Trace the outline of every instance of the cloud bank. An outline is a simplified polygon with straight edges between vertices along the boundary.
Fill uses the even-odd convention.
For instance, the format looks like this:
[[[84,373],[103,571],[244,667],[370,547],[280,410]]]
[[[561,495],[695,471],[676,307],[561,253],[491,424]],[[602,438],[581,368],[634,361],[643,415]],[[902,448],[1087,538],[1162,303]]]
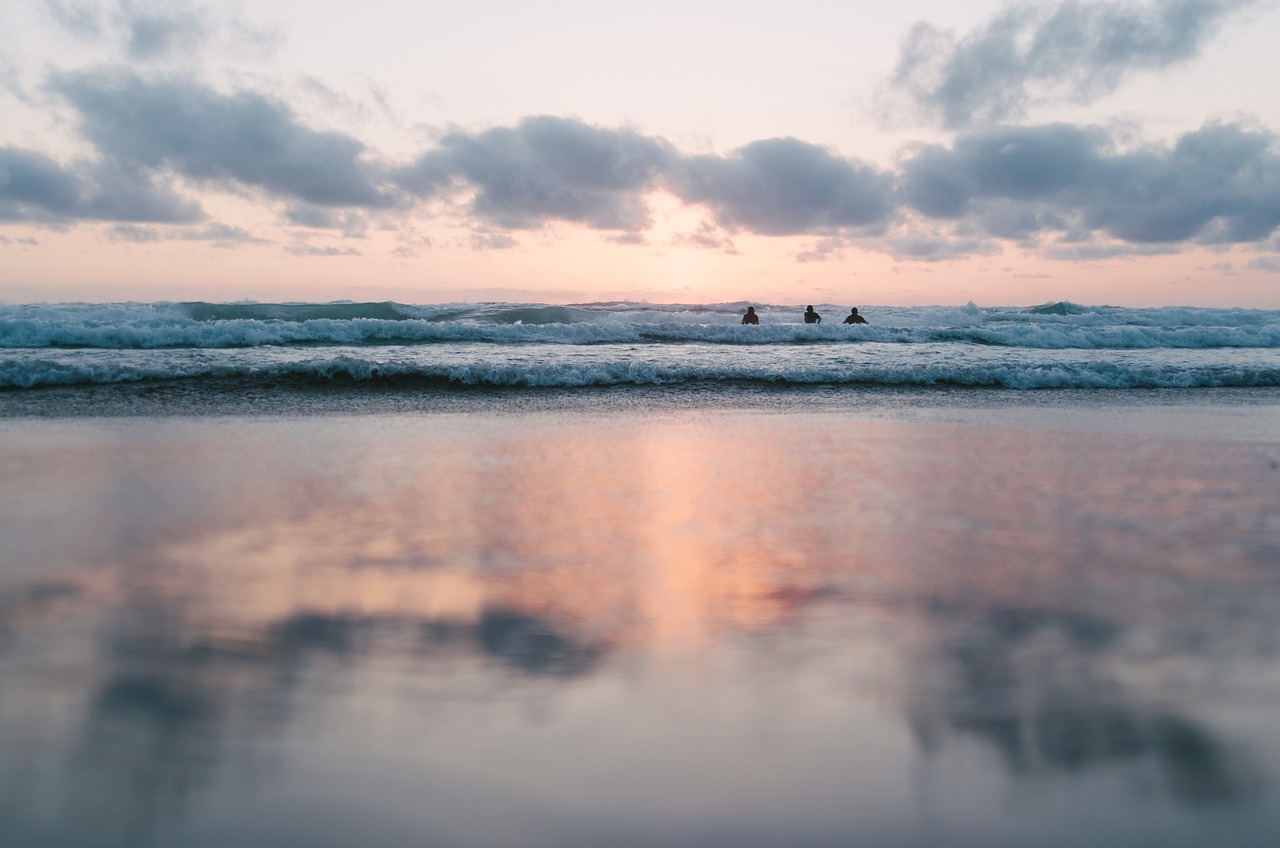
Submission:
[[[917,146],[890,171],[794,138],[762,139],[725,154],[684,155],[670,141],[628,128],[601,128],[570,117],[538,116],[480,131],[451,130],[417,158],[400,166],[382,162],[352,135],[309,128],[282,103],[252,92],[221,93],[189,81],[151,80],[119,72],[56,76],[50,86],[72,105],[98,159],[67,167],[34,150],[0,148],[0,219],[52,223],[86,220],[193,223],[205,220],[198,202],[179,193],[179,183],[254,192],[285,205],[284,219],[292,225],[362,235],[367,213],[408,210],[429,200],[460,197],[473,224],[510,245],[501,234],[565,222],[625,235],[632,244],[653,224],[647,199],[658,189],[707,212],[715,229],[692,242],[724,250],[732,233],[868,240],[891,233],[894,254],[927,258],[990,252],[992,239],[1037,245],[1046,237],[1075,245],[1099,241],[1133,245],[1261,243],[1280,226],[1280,155],[1272,132],[1241,123],[1211,123],[1166,145],[1124,150],[1102,127],[1067,125],[1001,126],[961,133],[951,143]],[[911,229],[911,222],[964,225],[949,245],[940,242],[935,228]]]
[[[1168,143],[1133,147],[1101,125],[1008,124],[1044,98],[1083,101],[1110,92],[1138,71],[1163,69],[1196,57],[1228,18],[1259,0],[1154,0],[1146,4],[1083,2],[1011,6],[964,36],[917,23],[903,43],[890,89],[950,127],[948,141],[908,147],[890,168],[790,136],[759,139],[727,152],[687,154],[665,138],[631,127],[606,127],[567,116],[537,115],[482,129],[452,127],[406,158],[387,160],[349,131],[315,128],[286,100],[249,89],[208,85],[193,72],[161,74],[158,66],[196,52],[234,25],[205,7],[183,2],[45,0],[49,14],[77,38],[110,44],[129,63],[47,73],[42,91],[74,127],[78,158],[62,161],[21,146],[0,147],[0,221],[64,228],[81,221],[113,223],[110,237],[131,242],[187,237],[227,244],[261,241],[251,233],[211,223],[199,199],[217,191],[265,204],[306,254],[339,250],[305,246],[306,230],[362,239],[371,227],[412,229],[415,216],[462,215],[475,249],[511,248],[519,234],[562,223],[590,228],[617,245],[648,245],[655,223],[650,201],[659,191],[704,214],[700,229],[674,237],[676,243],[736,254],[738,235],[811,238],[797,259],[822,262],[852,245],[925,261],[991,254],[1007,241],[1057,257],[1079,258],[1174,251],[1187,244],[1268,246],[1280,224],[1280,155],[1274,133],[1243,121],[1209,123]]]

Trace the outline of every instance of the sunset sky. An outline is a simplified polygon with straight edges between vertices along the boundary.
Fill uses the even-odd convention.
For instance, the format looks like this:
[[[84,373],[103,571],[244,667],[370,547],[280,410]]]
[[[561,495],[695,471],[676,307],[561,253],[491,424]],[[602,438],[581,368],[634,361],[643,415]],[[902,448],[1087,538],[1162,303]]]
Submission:
[[[643,4],[487,0],[450,4],[370,0],[354,5],[261,0],[252,4],[88,0],[8,0],[0,9],[0,301],[265,300],[755,301],[805,303],[1024,305],[1059,300],[1139,306],[1180,304],[1280,308],[1280,94],[1275,80],[1280,9],[1273,0],[1005,3],[656,0]]]

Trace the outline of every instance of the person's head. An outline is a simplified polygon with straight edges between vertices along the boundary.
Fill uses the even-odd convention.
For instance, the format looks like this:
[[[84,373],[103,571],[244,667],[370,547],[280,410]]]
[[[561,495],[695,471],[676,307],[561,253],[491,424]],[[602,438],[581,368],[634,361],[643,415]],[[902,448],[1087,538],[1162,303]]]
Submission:
[[[754,314],[754,307],[752,306],[748,306],[746,310],[748,314]]]
[[[852,307],[851,310],[851,314],[853,315],[857,315],[858,311],[857,307]]]
[[[812,305],[808,305],[806,309],[806,311],[810,312],[814,311],[814,309]]]

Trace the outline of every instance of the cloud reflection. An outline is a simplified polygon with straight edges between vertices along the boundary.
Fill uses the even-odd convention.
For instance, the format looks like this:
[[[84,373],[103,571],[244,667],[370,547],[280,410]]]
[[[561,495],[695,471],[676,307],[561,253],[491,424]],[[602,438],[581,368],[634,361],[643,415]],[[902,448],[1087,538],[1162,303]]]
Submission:
[[[602,746],[577,722],[586,692],[623,686],[625,709],[605,718],[614,739],[641,740],[652,709],[694,682],[698,710],[731,703],[730,716],[767,702],[771,722],[799,734],[819,708],[888,702],[890,713],[857,730],[868,741],[904,725],[926,764],[974,741],[993,753],[1011,781],[1123,778],[1135,798],[1158,786],[1157,803],[1184,808],[1265,805],[1271,783],[1246,731],[1225,731],[1212,691],[1274,662],[1275,556],[1273,474],[1245,445],[1145,453],[1139,441],[938,426],[905,426],[835,417],[756,416],[578,422],[558,418],[430,417],[380,422],[374,439],[367,420],[242,425],[231,439],[208,423],[179,422],[121,450],[137,434],[107,434],[99,451],[50,449],[41,459],[75,458],[75,477],[54,471],[23,491],[23,510],[57,501],[69,526],[104,528],[92,538],[7,540],[49,571],[37,579],[24,569],[7,571],[0,596],[0,672],[20,685],[0,689],[0,723],[45,728],[28,747],[7,740],[1,778],[12,789],[0,835],[81,832],[37,812],[75,806],[102,823],[97,844],[140,844],[192,826],[188,812],[197,798],[224,797],[231,772],[268,782],[300,780],[281,752],[324,750],[386,723],[427,769],[446,741],[416,752],[410,727],[425,717],[487,735],[512,724],[504,711],[519,702],[575,750]],[[23,785],[18,774],[57,761],[58,782]],[[755,741],[757,757],[786,749],[787,733]],[[670,752],[676,770],[697,765],[694,746]],[[45,715],[47,697],[69,706]]]

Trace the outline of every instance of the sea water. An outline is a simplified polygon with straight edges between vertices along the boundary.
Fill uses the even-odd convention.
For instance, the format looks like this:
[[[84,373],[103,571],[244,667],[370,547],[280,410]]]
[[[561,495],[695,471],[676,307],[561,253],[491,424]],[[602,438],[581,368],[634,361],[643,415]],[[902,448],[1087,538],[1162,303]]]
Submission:
[[[870,326],[839,325],[845,309],[817,304],[825,323],[806,327],[798,307],[756,305],[760,327],[739,324],[745,305],[185,304],[4,306],[0,318],[0,674],[0,844],[17,848],[177,846],[736,846],[1122,846],[1270,848],[1280,830],[1280,393],[1277,389],[1277,313],[1245,310],[1121,309],[1055,304],[1033,309],[865,307]]]
[[[464,387],[576,388],[729,384],[741,386],[960,387],[1131,389],[1135,388],[1280,387],[1280,311],[1190,308],[1133,309],[1056,303],[1032,308],[950,307],[864,308],[867,325],[844,325],[841,306],[820,306],[825,322],[806,326],[799,307],[758,305],[759,327],[739,323],[746,304],[697,305],[632,303],[411,305],[390,303],[268,304],[151,303],[0,306],[0,390],[138,383],[194,386],[230,381],[242,384],[301,383],[388,383]]]

